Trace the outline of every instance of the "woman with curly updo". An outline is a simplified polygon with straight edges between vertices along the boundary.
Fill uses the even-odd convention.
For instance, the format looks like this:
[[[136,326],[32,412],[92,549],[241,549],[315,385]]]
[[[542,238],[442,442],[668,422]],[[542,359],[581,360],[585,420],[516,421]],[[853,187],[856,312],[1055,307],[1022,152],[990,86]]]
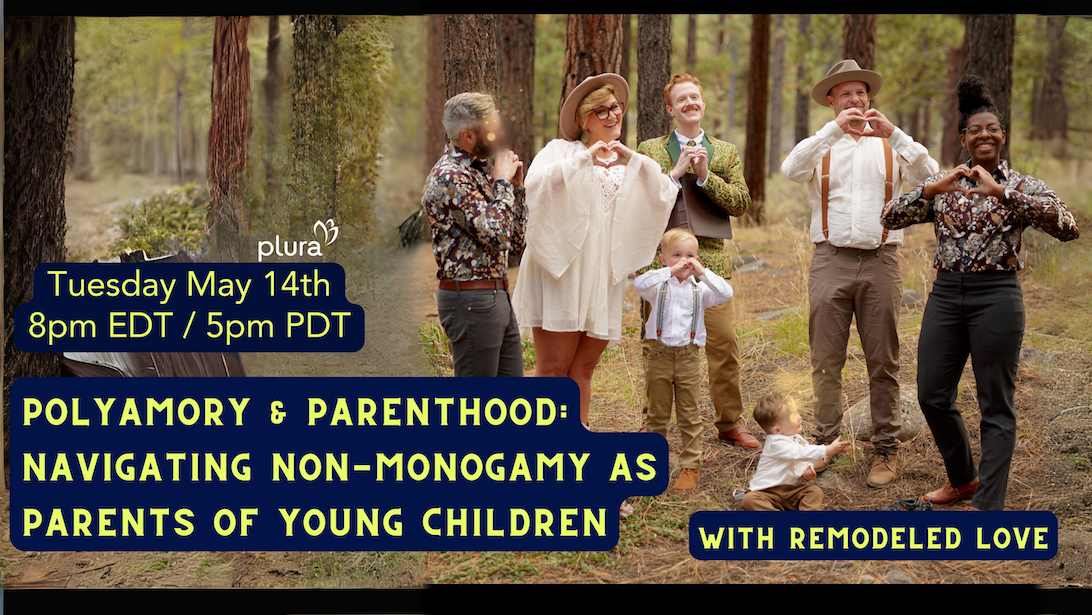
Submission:
[[[1019,257],[1023,229],[1033,226],[1065,242],[1079,237],[1074,218],[1059,197],[1041,181],[1011,169],[1000,153],[1007,136],[1002,118],[983,79],[969,75],[962,78],[957,88],[960,142],[970,153],[970,161],[926,180],[914,190],[886,204],[881,218],[884,226],[893,230],[924,222],[934,223],[938,245],[934,263],[938,272],[925,309],[919,341],[917,382],[919,402],[945,463],[949,482],[923,497],[934,504],[950,504],[973,495],[971,510],[1003,510],[1016,437],[1015,382],[1025,323],[1025,309],[1017,272],[1024,267]],[[977,473],[966,428],[956,403],[958,384],[968,356],[972,359],[981,414],[981,458]]]

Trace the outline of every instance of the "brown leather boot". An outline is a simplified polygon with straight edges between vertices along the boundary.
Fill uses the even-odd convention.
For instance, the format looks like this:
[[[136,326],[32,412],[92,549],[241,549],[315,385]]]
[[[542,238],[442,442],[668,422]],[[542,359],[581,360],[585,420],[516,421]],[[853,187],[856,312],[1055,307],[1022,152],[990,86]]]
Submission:
[[[872,466],[866,481],[869,487],[877,488],[887,486],[895,479],[897,472],[897,453],[890,453],[886,451],[876,451],[873,460]]]
[[[699,469],[693,468],[683,468],[674,484],[674,489],[681,491],[693,491],[697,486],[699,481],[700,473]]]

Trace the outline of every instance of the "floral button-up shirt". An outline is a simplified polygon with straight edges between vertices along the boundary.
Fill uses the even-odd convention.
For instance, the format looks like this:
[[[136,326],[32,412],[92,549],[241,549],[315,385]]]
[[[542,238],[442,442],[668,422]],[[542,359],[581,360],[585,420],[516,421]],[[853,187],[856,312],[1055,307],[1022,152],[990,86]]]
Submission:
[[[997,270],[1019,270],[1024,267],[1019,258],[1023,229],[1030,226],[1041,230],[1063,241],[1075,240],[1079,235],[1073,215],[1055,193],[1040,180],[1014,172],[1003,159],[993,173],[994,180],[1005,188],[1003,199],[975,193],[968,196],[960,192],[943,192],[930,199],[923,197],[924,186],[943,177],[943,172],[928,178],[913,190],[887,203],[882,212],[882,224],[889,229],[901,229],[916,223],[934,222],[937,241],[937,249],[934,265],[938,270],[965,272]],[[970,188],[967,178],[960,178],[960,183]]]
[[[422,203],[432,231],[433,250],[439,269],[436,274],[439,279],[464,281],[484,279],[507,279],[508,253],[522,251],[525,237],[526,209],[523,188],[516,188],[505,179],[490,179],[488,163],[449,143],[444,153],[431,170],[426,180]]]

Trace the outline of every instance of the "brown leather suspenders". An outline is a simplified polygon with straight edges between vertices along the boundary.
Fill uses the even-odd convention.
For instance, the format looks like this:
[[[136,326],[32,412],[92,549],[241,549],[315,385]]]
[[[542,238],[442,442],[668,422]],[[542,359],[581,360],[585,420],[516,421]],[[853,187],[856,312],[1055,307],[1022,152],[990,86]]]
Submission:
[[[822,226],[824,238],[829,242],[828,210],[829,194],[829,178],[831,154],[829,150],[822,160],[821,175],[821,204]],[[884,153],[886,174],[885,191],[885,204],[890,201],[893,195],[893,180],[894,176],[893,161],[893,152],[886,138],[882,138]],[[881,246],[886,243],[890,229],[884,228],[881,241]]]

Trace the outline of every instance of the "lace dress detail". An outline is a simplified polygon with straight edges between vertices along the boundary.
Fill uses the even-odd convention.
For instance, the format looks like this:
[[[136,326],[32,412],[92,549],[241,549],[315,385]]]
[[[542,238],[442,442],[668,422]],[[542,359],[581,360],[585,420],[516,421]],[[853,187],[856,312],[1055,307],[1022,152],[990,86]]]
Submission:
[[[625,165],[617,165],[606,167],[595,165],[592,170],[596,177],[599,181],[603,198],[604,211],[610,211],[616,196],[622,184],[625,173]],[[605,162],[611,162],[617,159],[617,153],[611,158],[603,160]]]

